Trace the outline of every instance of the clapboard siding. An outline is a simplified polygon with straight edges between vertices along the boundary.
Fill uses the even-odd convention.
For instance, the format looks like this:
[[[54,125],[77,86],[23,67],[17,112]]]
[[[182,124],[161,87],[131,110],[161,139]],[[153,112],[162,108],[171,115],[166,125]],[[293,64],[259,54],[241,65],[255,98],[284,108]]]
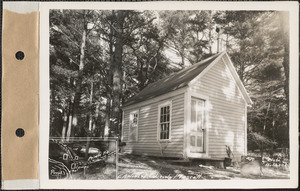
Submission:
[[[212,157],[227,157],[225,145],[229,145],[236,158],[240,158],[240,156],[244,154],[245,136],[245,102],[243,99],[242,95],[224,62],[221,60],[206,73],[191,87],[192,91],[209,97],[210,110],[208,111],[210,126],[209,133],[208,154]]]
[[[123,136],[123,140],[126,144],[125,150],[130,153],[141,154],[149,155],[162,156],[161,148],[167,147],[163,151],[163,156],[176,157],[183,157],[183,143],[184,139],[183,135],[184,119],[184,93],[181,94],[162,100],[161,101],[141,106],[140,107],[128,110],[124,109]],[[158,108],[159,104],[172,100],[171,131],[171,141],[167,143],[159,143],[157,139],[158,123]],[[138,129],[138,142],[128,142],[129,118],[130,112],[135,110],[139,110]]]

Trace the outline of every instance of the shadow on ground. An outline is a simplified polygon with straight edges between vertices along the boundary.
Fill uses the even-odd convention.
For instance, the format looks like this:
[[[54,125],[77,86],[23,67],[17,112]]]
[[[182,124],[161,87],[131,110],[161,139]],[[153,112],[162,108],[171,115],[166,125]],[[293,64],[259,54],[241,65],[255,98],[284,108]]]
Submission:
[[[216,180],[220,179],[224,180],[235,179],[289,179],[289,171],[282,172],[275,169],[263,169],[263,175],[259,176],[253,176],[249,177],[241,176],[240,172],[239,167],[228,167],[225,169],[216,168],[212,166],[205,166],[195,162],[191,163],[186,163],[178,165],[172,163],[170,159],[166,159],[159,157],[141,156],[137,155],[121,154],[119,156],[119,160],[117,174],[117,179],[178,179],[191,180],[212,179]]]

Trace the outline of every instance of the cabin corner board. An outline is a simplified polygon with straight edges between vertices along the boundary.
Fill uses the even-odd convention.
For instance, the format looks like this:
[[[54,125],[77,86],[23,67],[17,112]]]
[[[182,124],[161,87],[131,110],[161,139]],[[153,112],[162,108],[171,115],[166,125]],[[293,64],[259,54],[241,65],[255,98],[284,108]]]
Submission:
[[[188,103],[190,102],[188,102],[189,94],[189,88],[187,88],[184,94],[184,141],[183,145],[184,143],[183,152],[183,158],[187,159],[186,158],[188,157],[188,153],[186,152],[188,152],[187,147],[188,147],[187,140],[188,142],[187,138],[188,134],[187,132],[188,124],[188,112],[190,107]]]

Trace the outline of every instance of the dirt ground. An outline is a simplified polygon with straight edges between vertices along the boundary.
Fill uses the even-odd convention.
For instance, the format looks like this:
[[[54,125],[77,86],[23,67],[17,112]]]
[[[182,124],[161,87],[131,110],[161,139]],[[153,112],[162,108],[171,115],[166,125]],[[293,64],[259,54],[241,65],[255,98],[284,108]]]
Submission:
[[[212,166],[207,166],[196,163],[175,164],[169,159],[165,159],[158,157],[141,156],[135,155],[123,154],[119,156],[119,161],[117,169],[117,179],[187,179],[225,179],[223,180],[230,179],[289,179],[289,171],[285,170],[280,170],[273,168],[262,168],[262,174],[257,176],[242,176],[240,173],[240,166],[230,167],[225,168],[227,169],[216,168]]]
[[[116,179],[116,165],[114,164],[109,163],[107,164],[102,164],[98,163],[85,169],[85,171],[83,170],[81,170],[75,173],[73,173],[71,179],[76,180],[74,179],[83,180],[101,180]]]

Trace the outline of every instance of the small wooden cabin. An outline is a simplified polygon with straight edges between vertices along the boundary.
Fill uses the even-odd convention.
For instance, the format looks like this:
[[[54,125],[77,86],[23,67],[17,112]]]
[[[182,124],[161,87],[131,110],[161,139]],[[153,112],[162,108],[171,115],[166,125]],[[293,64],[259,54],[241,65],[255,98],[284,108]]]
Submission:
[[[240,159],[242,155],[247,155],[247,106],[251,105],[251,100],[246,91],[227,53],[221,52],[210,57],[200,62],[149,85],[136,95],[127,101],[122,107],[123,111],[122,141],[127,143],[124,151],[135,154],[144,154],[154,156],[160,156],[184,158],[222,158],[227,157],[225,145],[229,146],[236,158]]]

